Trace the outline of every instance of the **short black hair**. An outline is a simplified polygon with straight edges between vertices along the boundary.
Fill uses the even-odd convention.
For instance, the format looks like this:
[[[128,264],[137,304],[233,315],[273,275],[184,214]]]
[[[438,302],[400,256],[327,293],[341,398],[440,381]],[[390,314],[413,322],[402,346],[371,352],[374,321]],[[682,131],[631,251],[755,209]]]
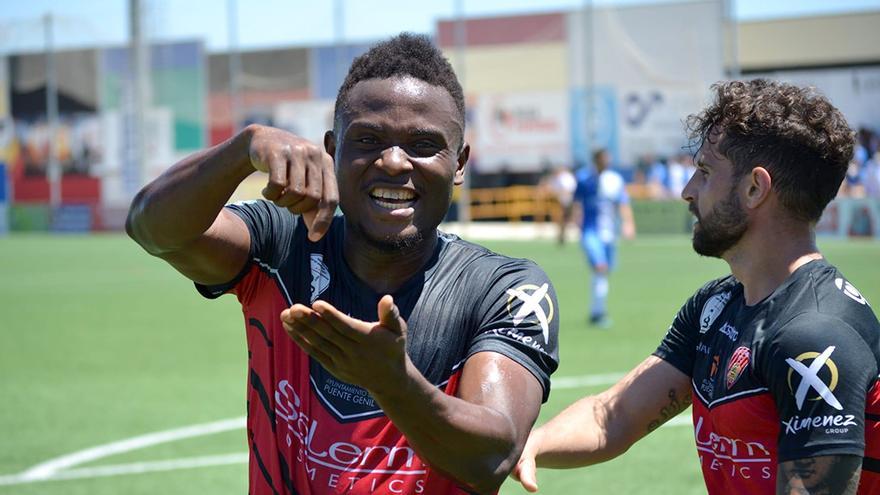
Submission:
[[[820,218],[824,209],[837,193],[853,154],[855,134],[846,121],[843,115],[827,98],[811,87],[801,87],[790,84],[763,79],[731,81],[717,83],[712,86],[714,101],[699,114],[689,116],[687,122],[692,145],[700,145],[720,131],[723,135],[718,150],[733,163],[735,177],[741,177],[759,165],[766,168],[772,179],[772,186],[786,210],[796,219],[814,222]]]
[[[367,52],[354,60],[336,98],[334,113],[334,126],[347,100],[349,93],[356,84],[365,80],[409,76],[423,81],[431,85],[444,88],[451,96],[456,106],[463,130],[465,119],[465,107],[463,90],[450,63],[427,36],[404,32],[388,40],[376,44]]]

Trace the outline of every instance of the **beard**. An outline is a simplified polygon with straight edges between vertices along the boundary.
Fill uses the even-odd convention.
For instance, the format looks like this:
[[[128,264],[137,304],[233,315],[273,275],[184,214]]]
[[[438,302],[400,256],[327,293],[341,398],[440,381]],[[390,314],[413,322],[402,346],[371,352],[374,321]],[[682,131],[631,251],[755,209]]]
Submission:
[[[695,216],[700,224],[694,226],[692,244],[694,250],[700,255],[719,258],[739,241],[747,230],[748,224],[747,216],[734,189],[732,189],[728,197],[714,206],[708,215],[702,217],[698,212],[694,203],[690,204],[689,209]]]
[[[414,249],[422,244],[425,239],[424,233],[420,230],[406,234],[386,235],[378,235],[374,232],[371,232],[354,222],[349,224],[353,232],[361,239],[372,248],[380,252],[393,253],[405,252]]]

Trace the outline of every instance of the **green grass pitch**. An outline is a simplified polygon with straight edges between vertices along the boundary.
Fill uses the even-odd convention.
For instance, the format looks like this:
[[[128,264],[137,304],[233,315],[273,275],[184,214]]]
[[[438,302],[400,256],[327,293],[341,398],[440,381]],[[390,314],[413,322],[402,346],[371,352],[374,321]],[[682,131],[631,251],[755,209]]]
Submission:
[[[246,493],[246,466],[241,463],[110,476],[86,476],[29,483],[10,483],[10,477],[58,456],[148,433],[244,416],[246,354],[241,313],[233,296],[210,302],[199,297],[187,281],[161,262],[148,256],[120,235],[69,236],[13,235],[0,241],[0,494],[76,495],[213,493],[217,495]],[[552,278],[559,296],[562,364],[555,378],[624,372],[653,351],[680,305],[704,281],[726,273],[726,265],[717,260],[701,259],[691,251],[687,237],[643,237],[620,246],[618,270],[612,275],[610,305],[614,326],[604,331],[586,326],[588,273],[579,247],[573,243],[560,247],[548,241],[482,243],[502,253],[536,260]],[[591,468],[569,471],[539,471],[542,494],[694,494],[705,493],[689,426],[661,427],[619,459]],[[71,466],[64,471],[245,453],[246,447],[243,428],[156,445]],[[824,252],[875,305],[880,301],[880,243],[873,241],[819,241]],[[543,422],[578,397],[604,389],[606,385],[554,389],[538,421]],[[504,495],[525,493],[509,480],[501,490]]]

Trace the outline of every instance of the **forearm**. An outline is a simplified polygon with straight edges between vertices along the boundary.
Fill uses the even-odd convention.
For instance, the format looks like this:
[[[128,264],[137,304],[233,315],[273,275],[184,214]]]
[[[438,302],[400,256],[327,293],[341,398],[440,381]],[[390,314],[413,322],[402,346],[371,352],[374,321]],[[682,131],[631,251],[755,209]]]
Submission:
[[[534,442],[537,463],[538,467],[559,468],[569,468],[586,466],[607,461],[625,452],[636,441],[625,430],[615,427],[608,407],[596,395],[583,398],[571,405],[558,415],[532,432],[530,442]]]
[[[611,388],[597,395],[583,398],[573,404],[531,434],[527,448],[536,459],[539,467],[566,468],[584,466],[606,461],[623,453],[637,441],[686,409],[691,403],[690,382],[688,377],[667,363],[654,356],[650,356]]]
[[[225,142],[187,157],[171,167],[137,194],[132,203],[126,224],[127,233],[149,252],[158,255],[180,248],[197,239],[209,229],[223,207],[242,180],[254,171],[249,158],[248,149],[252,128],[248,128]]]
[[[634,230],[635,226],[634,215],[630,204],[622,204],[620,207],[620,213],[622,222],[630,228]]]
[[[425,379],[407,358],[407,372],[406,383],[403,387],[385,392],[373,392],[373,396],[394,424],[405,436],[410,444],[428,464],[478,493],[490,493],[496,491],[515,464],[522,447],[517,437],[514,424],[510,419],[494,409],[476,404],[448,395]]]

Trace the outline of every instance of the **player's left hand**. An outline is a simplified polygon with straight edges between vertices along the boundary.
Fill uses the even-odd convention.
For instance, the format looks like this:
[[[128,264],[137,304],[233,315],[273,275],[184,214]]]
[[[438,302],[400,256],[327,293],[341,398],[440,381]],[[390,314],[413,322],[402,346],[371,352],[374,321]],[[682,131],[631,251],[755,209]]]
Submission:
[[[281,313],[281,320],[286,332],[305,352],[320,362],[323,367],[339,379],[371,391],[389,390],[399,386],[406,373],[406,355],[405,348],[407,325],[390,295],[386,295],[378,302],[378,321],[366,322],[346,315],[325,301],[317,301],[310,307],[300,304],[295,304]]]

